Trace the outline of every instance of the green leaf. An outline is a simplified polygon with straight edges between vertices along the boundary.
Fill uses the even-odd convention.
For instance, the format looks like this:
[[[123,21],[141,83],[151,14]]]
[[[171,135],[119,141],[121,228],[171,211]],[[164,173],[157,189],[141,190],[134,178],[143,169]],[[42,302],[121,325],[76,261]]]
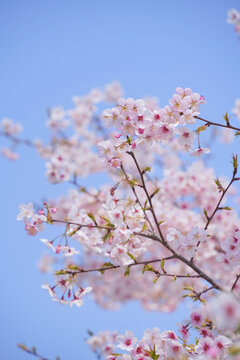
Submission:
[[[157,188],[151,195],[150,197],[152,198],[159,192],[160,188]]]
[[[74,271],[81,270],[81,268],[75,265],[71,265],[71,264],[67,266],[67,269],[73,270]]]
[[[35,354],[37,353],[37,350],[35,346],[34,345],[31,349],[32,353]]]
[[[54,275],[62,275],[69,274],[64,270],[60,270],[56,272],[55,271]]]
[[[230,126],[230,123],[229,118],[227,112],[226,113],[223,117],[226,122],[227,125]]]
[[[199,134],[201,132],[205,131],[208,127],[210,125],[207,124],[205,124],[201,126],[195,130],[195,133]]]
[[[128,266],[125,271],[124,274],[125,277],[130,275],[130,270],[129,266]]]
[[[87,332],[89,336],[93,336],[94,334],[92,330],[87,329]]]
[[[217,187],[219,191],[219,192],[223,192],[224,190],[224,189],[219,179],[218,178],[214,180],[216,185],[217,185]]]
[[[144,266],[142,272],[143,275],[145,271],[155,272],[155,271],[151,265],[147,264],[145,265]]]
[[[128,255],[132,260],[136,261],[134,256],[130,253],[129,252],[127,253]]]
[[[103,265],[103,267],[110,267],[115,266],[110,262],[105,262]]]
[[[25,351],[29,351],[26,345],[22,344],[17,344],[17,346],[21,349]]]
[[[233,355],[238,355],[240,352],[240,346],[236,346],[238,345],[235,346],[231,346],[228,350],[231,356],[232,355],[235,356]]]
[[[87,216],[91,219],[92,219],[95,225],[97,225],[97,223],[95,218],[93,214],[92,213],[88,213]]]
[[[232,157],[233,161],[232,162],[234,170],[237,170],[238,166],[238,162],[237,158],[238,160],[238,155],[234,156],[234,154]]]
[[[142,170],[142,174],[147,173],[145,172],[150,172],[151,170],[151,168],[149,167],[147,167]]]
[[[99,270],[97,271],[103,275],[104,274],[104,270]]]
[[[155,344],[152,350],[151,348],[150,351],[146,351],[146,352],[150,358],[154,360],[158,360],[160,355],[156,354],[155,348]]]
[[[206,210],[204,207],[204,214],[208,221],[209,218]]]
[[[157,280],[160,278],[161,274],[157,274],[153,281],[154,284],[156,284]]]

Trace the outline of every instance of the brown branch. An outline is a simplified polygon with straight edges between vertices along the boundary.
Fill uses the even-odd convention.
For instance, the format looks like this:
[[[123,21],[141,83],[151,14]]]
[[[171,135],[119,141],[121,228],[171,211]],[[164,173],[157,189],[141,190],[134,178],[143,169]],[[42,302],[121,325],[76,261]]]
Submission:
[[[205,289],[200,292],[195,292],[197,291],[193,290],[196,296],[196,299],[200,300],[200,299],[203,294],[208,292],[209,291],[214,289],[214,286],[210,286],[212,287],[209,287]]]
[[[141,236],[153,239],[154,240],[159,242],[173,254],[175,258],[179,260],[184,263],[197,273],[201,278],[205,280],[213,286],[214,286],[215,289],[226,292],[223,288],[219,285],[192,262],[192,261],[185,258],[181,255],[176,253],[169,245],[166,241],[164,242],[161,241],[163,240],[156,235],[147,234],[135,233],[135,235]]]
[[[137,203],[138,203],[142,210],[148,223],[149,223],[149,225],[153,233],[154,233],[154,229],[150,220],[146,212],[146,211],[142,205],[140,200],[136,192],[136,190],[134,186],[130,184],[130,186],[136,198]],[[125,176],[126,180],[128,183],[129,185],[129,178],[122,164],[121,167],[121,168]]]
[[[0,131],[0,136],[5,137],[7,138],[15,144],[23,144],[30,147],[36,148],[36,147],[33,142],[27,139],[22,139],[15,136],[2,131]]]
[[[79,229],[78,230],[85,227],[90,228],[96,228],[105,230],[110,231],[112,231],[116,229],[114,226],[112,227],[103,226],[90,224],[80,224],[72,221],[56,219],[51,219],[50,223],[62,223],[68,225],[74,225],[78,226]]]
[[[208,217],[207,222],[204,228],[204,230],[207,230],[208,227],[213,218],[218,210],[221,210],[220,205],[225,195],[234,181],[238,180],[235,177],[236,173],[234,170],[232,178],[230,182],[227,187],[226,187],[222,193],[222,194],[215,208],[210,217]]]
[[[236,278],[231,288],[231,291],[235,291],[234,290],[240,277],[240,274],[238,274],[237,273]]]
[[[103,267],[91,269],[84,269],[80,268],[77,270],[67,270],[69,269],[63,270],[67,273],[73,275],[84,273],[95,272],[101,272],[119,268],[130,268],[134,266],[143,265],[147,265],[153,263],[165,261],[170,260],[175,258],[175,256],[171,256],[167,257],[154,260],[143,261],[139,262],[135,262],[126,266],[118,265],[105,266]],[[200,278],[200,275],[178,274],[172,274],[165,272],[161,273],[157,270],[152,269],[154,270],[152,271],[159,277],[163,276],[181,278]]]
[[[215,126],[222,127],[238,131],[240,131],[240,128],[235,127],[229,124],[229,125],[222,124],[213,122],[210,121],[202,118],[198,116],[195,116],[196,119],[203,121],[209,125],[209,126],[211,125]]]
[[[163,242],[162,238],[154,234],[147,234],[135,232],[133,232],[134,235],[152,239],[152,240],[160,242],[162,245],[172,253],[173,257],[179,260],[188,266],[198,274],[201,278],[205,280],[212,285],[216,289],[222,291],[226,291],[220,286],[212,279],[200,269],[195,265],[192,261],[185,258],[181,255],[176,253],[169,245],[165,240]],[[110,231],[113,231],[117,228],[113,227],[107,227],[95,225],[91,225],[81,224],[74,222],[62,220],[53,219],[52,222],[57,222],[61,223],[77,225],[79,229],[82,227],[88,227],[97,228]],[[116,268],[121,266],[115,265],[115,269]],[[107,267],[105,270],[109,269],[109,267]]]
[[[209,218],[206,212],[205,215],[207,217],[207,221],[205,226],[204,229],[204,230],[208,230],[207,229],[210,223],[215,215],[217,211],[222,210],[222,209],[220,206],[221,203],[223,199],[233,182],[239,180],[239,178],[235,178],[235,177],[237,173],[237,167],[234,167],[233,172],[233,174],[231,180],[228,185],[225,189],[222,189],[222,194],[215,208],[210,217]],[[196,249],[198,248],[200,244],[200,240],[197,244]],[[191,259],[192,262],[196,253],[194,255]],[[237,156],[236,159],[237,161]]]
[[[23,344],[17,344],[18,347],[22,350],[29,354],[34,356],[41,360],[49,360],[49,359],[42,356],[38,354],[35,348],[33,347],[32,349],[26,348],[28,347]],[[57,357],[57,359],[55,360],[59,359],[59,360],[61,359]]]
[[[79,185],[77,181],[77,177],[75,174],[73,177],[73,180],[69,180],[69,183],[75,186],[78,190],[79,191],[89,196],[90,197],[92,197],[96,202],[100,202],[100,200],[99,200],[97,195],[91,194],[88,190],[87,191],[85,187],[80,185],[80,183]]]
[[[157,228],[159,235],[162,240],[163,244],[164,243],[166,242],[163,235],[158,221],[152,204],[152,200],[151,197],[148,192],[143,174],[143,173],[140,168],[136,158],[133,152],[131,151],[129,152],[127,152],[132,158],[133,159],[138,171],[142,182],[142,186],[147,198],[149,204],[150,210],[154,219],[155,224]]]

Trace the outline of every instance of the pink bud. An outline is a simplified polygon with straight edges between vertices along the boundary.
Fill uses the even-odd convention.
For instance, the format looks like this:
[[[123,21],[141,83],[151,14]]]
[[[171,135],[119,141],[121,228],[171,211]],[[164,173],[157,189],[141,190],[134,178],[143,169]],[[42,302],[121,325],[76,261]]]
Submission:
[[[131,145],[131,146],[134,150],[136,147],[136,143],[134,141]]]
[[[144,133],[144,129],[140,128],[138,130],[139,134],[143,134]]]
[[[61,249],[61,247],[59,243],[56,249],[56,254],[60,253]]]
[[[56,207],[52,207],[51,210],[52,213],[56,213],[57,210]]]
[[[111,162],[111,165],[115,168],[120,168],[121,166],[121,160],[117,158],[113,158],[110,162]]]
[[[117,139],[121,137],[121,134],[116,134],[114,137]]]
[[[38,214],[40,215],[44,215],[44,212],[42,208],[41,210],[39,210]]]

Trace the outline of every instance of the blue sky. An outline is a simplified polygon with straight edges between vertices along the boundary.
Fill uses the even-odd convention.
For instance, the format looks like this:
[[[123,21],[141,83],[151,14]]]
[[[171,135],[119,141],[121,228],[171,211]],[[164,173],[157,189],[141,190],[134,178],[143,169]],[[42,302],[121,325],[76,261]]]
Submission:
[[[240,97],[240,75],[239,71],[240,57],[240,42],[232,27],[226,23],[227,10],[233,7],[240,8],[239,1],[207,0],[197,1],[183,0],[113,1],[35,0],[23,1],[0,0],[0,42],[1,48],[0,65],[0,118],[7,116],[23,124],[26,138],[41,137],[47,141],[48,133],[45,127],[47,107],[61,105],[70,106],[72,96],[84,94],[94,87],[99,87],[114,80],[119,80],[123,85],[127,96],[138,97],[149,95],[159,96],[161,106],[165,105],[177,86],[190,87],[205,96],[208,104],[203,106],[202,115],[211,120],[222,121],[222,114],[232,109],[236,98]],[[1,360],[17,359],[23,360],[31,357],[16,348],[16,343],[24,341],[29,345],[36,345],[40,353],[50,358],[59,355],[63,360],[84,359],[96,359],[84,344],[87,328],[96,332],[104,329],[133,330],[140,337],[145,328],[157,326],[162,330],[172,327],[186,315],[182,306],[175,316],[144,312],[137,303],[130,303],[118,312],[105,312],[88,299],[80,309],[70,309],[52,302],[40,286],[47,278],[38,272],[35,265],[44,249],[38,238],[27,237],[21,224],[16,221],[19,203],[38,202],[44,197],[57,196],[66,192],[68,185],[49,185],[44,176],[44,164],[32,150],[21,148],[21,160],[13,164],[1,158],[1,235],[2,253],[0,265],[1,270],[0,327],[1,336],[0,355]],[[216,145],[216,156],[212,161],[218,174],[231,174],[230,158],[232,148]],[[84,180],[85,185],[94,184],[93,180]],[[239,147],[236,141],[234,152]]]

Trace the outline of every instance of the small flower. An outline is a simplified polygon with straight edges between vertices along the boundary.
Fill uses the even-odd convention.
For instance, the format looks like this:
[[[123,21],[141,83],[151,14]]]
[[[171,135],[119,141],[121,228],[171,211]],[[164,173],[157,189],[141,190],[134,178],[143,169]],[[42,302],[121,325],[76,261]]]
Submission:
[[[32,217],[34,213],[33,208],[33,204],[31,203],[27,204],[20,204],[19,207],[20,212],[17,216],[17,220],[20,221],[25,218],[30,218]]]
[[[196,327],[200,327],[202,323],[203,319],[201,315],[200,314],[196,312],[192,312],[190,316],[192,321],[192,325]]]
[[[211,151],[207,148],[205,148],[199,147],[199,148],[192,152],[191,155],[192,156],[199,157],[204,154],[208,153]]]
[[[55,290],[54,292],[54,287],[52,287],[48,284],[50,283],[46,283],[40,287],[43,287],[41,288],[48,290],[49,293],[51,297],[55,297],[56,295]]]
[[[125,333],[125,335],[118,335],[116,338],[116,339],[120,344],[116,346],[120,348],[120,349],[130,351],[134,349],[134,345],[136,344],[137,340],[137,338],[135,338],[132,332],[128,330]]]

